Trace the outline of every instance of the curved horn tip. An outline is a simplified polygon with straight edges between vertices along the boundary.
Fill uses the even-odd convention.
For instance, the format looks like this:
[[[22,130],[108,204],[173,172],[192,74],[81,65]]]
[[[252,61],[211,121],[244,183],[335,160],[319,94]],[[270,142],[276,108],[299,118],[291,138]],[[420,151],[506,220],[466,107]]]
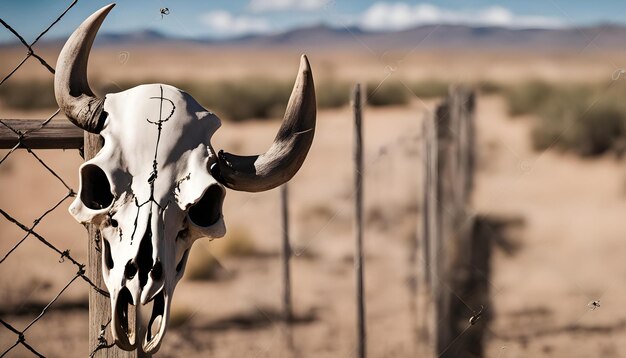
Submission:
[[[98,18],[102,17],[103,20],[108,14],[112,8],[116,6],[116,3],[111,3],[96,11],[86,19],[83,23],[89,23],[92,18]]]
[[[103,11],[110,11],[115,5],[116,7],[116,3],[111,3],[103,7],[95,13],[99,13]]]
[[[306,69],[310,69],[310,66],[308,58],[306,54],[302,54],[301,57],[301,65],[304,65],[308,68]]]
[[[316,103],[314,83],[311,69],[306,55],[302,55],[299,69],[281,126],[270,148],[263,154],[256,156],[240,156],[220,151],[217,158],[218,164],[212,168],[212,172],[218,181],[230,188],[239,191],[258,192],[272,189],[283,184],[291,179],[301,167],[307,155],[313,140],[316,121]]]
[[[302,54],[301,56],[300,63],[299,72],[304,72],[311,73],[311,67],[308,58],[306,54]]]
[[[83,129],[96,134],[101,130],[105,116],[103,110],[104,98],[99,98],[95,96],[89,86],[87,78],[87,64],[90,51],[98,30],[115,3],[111,3],[90,15],[72,34],[68,39],[62,49],[57,60],[56,71],[54,81],[55,97],[60,108],[73,123]]]

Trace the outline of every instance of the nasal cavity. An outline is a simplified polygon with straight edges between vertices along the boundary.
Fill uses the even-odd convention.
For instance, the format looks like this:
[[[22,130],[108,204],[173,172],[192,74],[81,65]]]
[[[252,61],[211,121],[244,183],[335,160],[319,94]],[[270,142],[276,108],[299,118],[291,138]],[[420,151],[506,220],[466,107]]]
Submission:
[[[140,244],[139,251],[137,256],[136,261],[138,267],[138,271],[140,287],[142,288],[147,284],[148,276],[153,266],[153,262],[152,255],[153,251],[152,244],[151,217],[151,214],[148,219],[148,222],[146,230]]]
[[[136,274],[138,270],[137,269],[137,265],[131,260],[129,260],[126,265],[125,268],[124,274],[126,279],[129,280],[131,280]]]
[[[162,277],[163,271],[161,262],[157,259],[157,260],[154,266],[151,271],[151,276],[154,281],[159,281]]]

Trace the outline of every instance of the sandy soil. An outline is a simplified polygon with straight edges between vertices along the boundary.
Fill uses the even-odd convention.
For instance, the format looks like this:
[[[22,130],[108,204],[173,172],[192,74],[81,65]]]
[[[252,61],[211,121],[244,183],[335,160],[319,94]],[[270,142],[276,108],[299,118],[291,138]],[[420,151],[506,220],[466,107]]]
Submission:
[[[478,185],[475,195],[475,207],[480,212],[497,212],[505,214],[521,215],[527,222],[520,252],[511,258],[498,251],[494,261],[493,294],[496,316],[491,328],[490,356],[513,357],[551,356],[556,357],[620,357],[626,355],[626,343],[624,334],[626,313],[620,304],[624,297],[624,279],[626,272],[621,255],[625,249],[623,219],[626,214],[624,163],[609,157],[596,160],[586,160],[562,155],[552,150],[540,153],[531,152],[528,141],[529,122],[525,120],[498,120],[498,113],[504,110],[500,102],[486,99],[480,102],[479,115],[479,135],[483,144],[483,169],[478,174]],[[587,304],[600,299],[601,307],[592,311]],[[486,144],[492,148],[488,151],[484,150]]]

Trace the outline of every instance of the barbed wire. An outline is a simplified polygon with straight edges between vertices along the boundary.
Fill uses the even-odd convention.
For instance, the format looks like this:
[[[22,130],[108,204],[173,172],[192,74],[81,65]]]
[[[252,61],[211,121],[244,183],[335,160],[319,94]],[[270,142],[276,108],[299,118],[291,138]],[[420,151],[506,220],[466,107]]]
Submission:
[[[109,298],[109,293],[100,288],[87,276],[84,264],[75,259],[71,254],[69,249],[60,249],[35,230],[46,217],[57,209],[68,199],[76,196],[76,192],[65,182],[61,176],[28,146],[25,140],[28,135],[43,129],[61,112],[59,108],[46,119],[34,128],[27,130],[21,130],[9,124],[7,120],[0,119],[0,124],[15,135],[15,143],[0,159],[0,166],[14,153],[19,149],[25,150],[50,174],[67,190],[65,195],[52,205],[33,221],[32,225],[27,225],[19,220],[2,208],[0,208],[0,215],[25,233],[0,259],[0,265],[4,264],[8,257],[14,253],[29,237],[33,237],[59,256],[59,263],[69,263],[75,266],[77,270],[57,294],[53,297],[33,320],[20,330],[8,322],[4,318],[0,318],[0,324],[7,330],[15,334],[16,340],[14,344],[4,349],[0,348],[0,357],[3,357],[20,345],[38,357],[45,357],[31,343],[27,342],[26,334],[29,329],[43,319],[46,314],[52,310],[55,303],[77,279],[81,279],[88,284],[90,288],[99,294]],[[0,86],[6,83],[31,57],[37,60],[52,76],[56,70],[32,49],[79,1],[73,0],[32,42],[28,43],[21,34],[17,31],[4,19],[0,17],[0,24],[17,38],[27,51],[25,57],[0,80]],[[98,350],[111,348],[115,345],[108,343],[104,335],[108,323],[101,325],[101,330],[97,345],[90,356],[94,356]]]
[[[100,288],[86,275],[85,264],[78,261],[71,254],[69,249],[61,249],[52,243],[36,230],[41,222],[70,198],[76,197],[76,192],[51,167],[28,146],[26,139],[28,135],[43,129],[60,113],[60,109],[56,109],[49,117],[41,122],[37,127],[24,131],[14,127],[7,121],[0,119],[0,126],[6,127],[15,137],[15,143],[0,159],[0,166],[14,153],[18,150],[25,150],[51,175],[66,189],[65,195],[53,204],[33,221],[32,225],[28,225],[20,221],[1,207],[0,215],[20,229],[24,234],[19,240],[0,260],[0,266],[30,237],[34,238],[56,254],[59,258],[59,263],[68,263],[75,266],[76,272],[40,312],[36,317],[20,330],[2,318],[0,318],[1,325],[16,336],[15,342],[1,353],[0,357],[3,357],[20,345],[38,357],[45,357],[27,340],[26,333],[52,310],[54,305],[63,295],[79,278],[88,284],[90,288],[102,296],[109,297],[108,293]],[[52,76],[56,70],[38,54],[33,47],[77,4],[79,0],[73,0],[63,12],[50,23],[32,42],[28,43],[21,34],[8,23],[0,17],[0,24],[15,36],[26,49],[26,56],[0,80],[0,86],[4,85],[31,57],[37,60]],[[376,148],[376,152],[368,153],[368,164],[372,164],[382,158],[389,156],[390,152],[414,144],[424,138],[418,133],[407,133],[388,142],[383,143]],[[88,355],[93,358],[98,351],[113,348],[114,344],[106,340],[106,329],[111,324],[111,319],[101,324],[97,339],[97,344]],[[374,95],[386,79],[390,77],[395,68],[390,67],[388,74],[383,80],[373,91],[370,97]],[[257,307],[271,322],[271,319],[261,309]],[[305,248],[311,243],[307,242]]]

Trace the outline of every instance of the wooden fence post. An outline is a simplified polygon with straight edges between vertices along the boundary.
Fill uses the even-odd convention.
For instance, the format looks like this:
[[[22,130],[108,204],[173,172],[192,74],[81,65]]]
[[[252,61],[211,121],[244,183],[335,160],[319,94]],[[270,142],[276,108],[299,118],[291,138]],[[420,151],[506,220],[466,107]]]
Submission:
[[[482,352],[477,351],[476,342],[481,340],[481,330],[475,327],[458,338],[468,326],[468,319],[479,311],[481,307],[471,307],[472,303],[480,303],[484,297],[471,286],[475,285],[476,267],[471,261],[477,254],[473,245],[476,241],[474,237],[475,229],[474,214],[469,210],[474,177],[474,153],[475,149],[474,116],[475,97],[472,91],[462,87],[452,87],[446,102],[447,110],[447,128],[442,128],[442,132],[447,133],[449,142],[443,150],[448,161],[442,170],[447,180],[443,181],[442,204],[446,206],[441,214],[444,219],[442,229],[446,233],[443,237],[445,256],[445,264],[442,276],[448,288],[443,297],[442,318],[445,325],[445,331],[440,348],[446,351],[439,351],[442,357],[459,357],[482,356]]]
[[[468,259],[471,255],[473,220],[468,208],[473,184],[474,164],[474,125],[473,121],[474,101],[474,94],[467,89],[452,87],[448,96],[435,110],[433,114],[426,114],[424,122],[423,133],[424,145],[422,209],[421,219],[423,271],[421,280],[427,285],[425,303],[420,311],[429,340],[433,344],[428,353],[438,357],[453,357],[466,352],[463,340],[455,341],[461,332],[458,327],[472,315],[467,315],[468,308],[459,299],[459,294],[466,286],[468,279]],[[454,342],[456,349],[450,349]]]
[[[423,356],[432,355],[436,351],[435,344],[438,321],[436,311],[436,294],[439,290],[439,257],[436,253],[440,250],[439,229],[439,213],[437,209],[438,197],[438,140],[436,132],[436,117],[428,111],[424,116],[422,135],[423,141],[422,197],[421,230],[420,252],[422,265],[419,274],[421,286],[420,304],[418,309],[418,313],[421,323],[422,339],[421,343],[427,345],[420,350]]]
[[[292,330],[293,314],[291,296],[291,279],[290,268],[291,250],[289,230],[288,183],[281,186],[281,202],[282,234],[282,248],[281,253],[282,263],[283,299],[283,319],[285,327],[286,341],[287,348],[290,353],[293,353],[294,349],[293,333]]]
[[[362,119],[362,101],[361,84],[356,84],[353,91],[352,99],[355,127],[354,159],[355,163],[355,209],[356,219],[355,224],[356,246],[354,262],[356,281],[357,326],[357,357],[362,358],[366,357],[366,348],[367,344],[366,339],[365,307],[364,296],[363,267],[363,199],[362,185],[363,179],[363,160]]]
[[[105,336],[109,344],[112,343],[112,338],[109,332],[111,315],[110,299],[90,288],[89,295],[89,353],[94,352],[98,346],[101,332],[104,325],[106,325]],[[88,225],[88,259],[86,273],[90,280],[97,286],[106,290],[102,275],[101,240],[102,240],[98,229],[92,225]],[[93,158],[103,146],[104,142],[102,137],[96,134],[84,133],[84,153],[85,161]],[[101,349],[95,352],[94,357],[105,358],[127,358],[140,357],[134,352],[126,352],[114,346],[113,347]],[[131,310],[132,306],[129,309],[129,327],[134,327],[134,315]]]

